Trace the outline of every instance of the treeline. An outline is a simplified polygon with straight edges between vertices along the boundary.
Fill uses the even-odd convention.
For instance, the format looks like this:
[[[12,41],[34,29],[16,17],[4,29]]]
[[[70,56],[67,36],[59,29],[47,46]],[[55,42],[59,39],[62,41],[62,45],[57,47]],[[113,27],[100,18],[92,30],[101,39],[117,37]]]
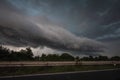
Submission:
[[[106,56],[91,56],[87,57],[84,57],[79,60],[84,61],[120,61],[120,57],[118,56],[114,56],[109,58]]]
[[[14,51],[9,49],[2,46],[0,46],[0,61],[21,61],[34,60],[33,55],[33,53],[31,49],[29,48],[24,49],[26,50],[21,49],[20,51]]]
[[[60,55],[56,54],[51,54],[45,55],[47,54],[42,54],[41,56],[37,56],[36,55],[35,60],[40,61],[38,60],[43,61],[74,61],[75,59],[73,56],[67,53],[64,53]]]
[[[71,55],[67,53],[64,53],[60,55],[55,54],[51,54],[45,55],[47,54],[42,54],[42,56],[37,56],[36,55],[35,60],[40,61],[120,61],[120,57],[118,56],[114,56],[110,58],[109,58],[106,56],[92,56],[84,57],[80,58],[79,56],[75,57],[74,57]]]
[[[0,61],[120,61],[120,57],[118,56],[114,56],[110,58],[109,58],[106,56],[93,56],[83,57],[81,58],[78,56],[75,57],[67,53],[62,53],[61,55],[55,54],[43,54],[40,56],[34,56],[32,51],[30,47],[29,49],[29,47],[23,50],[22,48],[20,51],[14,51],[9,49],[2,46],[0,46]]]

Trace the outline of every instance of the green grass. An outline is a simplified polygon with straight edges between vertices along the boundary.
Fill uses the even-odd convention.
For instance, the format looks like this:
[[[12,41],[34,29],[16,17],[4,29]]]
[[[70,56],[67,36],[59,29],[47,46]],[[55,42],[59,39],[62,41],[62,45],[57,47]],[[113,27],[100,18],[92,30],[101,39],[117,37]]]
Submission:
[[[98,70],[109,69],[120,68],[120,65],[118,65],[115,67],[112,65],[106,65],[92,66],[82,66],[78,65],[80,66],[51,66],[37,67],[1,67],[0,70],[0,76],[12,76],[19,75],[32,74],[36,74],[51,73],[64,72],[79,71],[83,71],[94,70]]]

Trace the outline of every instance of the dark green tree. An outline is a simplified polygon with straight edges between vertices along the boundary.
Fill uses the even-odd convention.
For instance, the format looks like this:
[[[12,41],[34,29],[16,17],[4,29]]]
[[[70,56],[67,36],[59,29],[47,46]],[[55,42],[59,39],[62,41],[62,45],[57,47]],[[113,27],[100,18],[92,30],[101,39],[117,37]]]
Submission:
[[[60,60],[59,55],[55,54],[48,54],[46,58],[47,61],[59,61]]]
[[[107,56],[99,56],[98,59],[100,61],[105,61],[109,60]]]
[[[0,60],[6,60],[4,61],[8,60],[10,54],[10,50],[2,46],[0,46]]]
[[[46,61],[46,57],[47,58],[46,54],[43,53],[40,58],[41,61]]]
[[[113,58],[112,56],[110,60],[115,61],[120,61],[120,57],[118,56],[113,56]]]
[[[26,47],[26,51],[27,57],[30,57],[28,58],[32,60],[33,58],[33,53],[30,47],[28,47],[27,49]]]
[[[67,53],[63,53],[60,57],[61,60],[64,61],[74,61],[75,60],[73,56]]]

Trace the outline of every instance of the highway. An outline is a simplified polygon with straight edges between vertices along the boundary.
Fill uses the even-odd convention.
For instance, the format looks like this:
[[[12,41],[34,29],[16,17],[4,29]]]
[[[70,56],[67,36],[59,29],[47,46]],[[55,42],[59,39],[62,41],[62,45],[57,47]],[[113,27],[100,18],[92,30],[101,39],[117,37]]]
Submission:
[[[53,62],[55,61],[51,62],[53,61],[43,61],[45,62],[39,61],[23,61],[17,62],[19,61],[14,62],[16,61],[12,62],[14,61],[10,61],[8,62],[0,62],[0,67],[15,67],[19,66],[17,67],[26,66],[61,66],[70,65],[74,65],[78,64],[79,65],[100,65],[113,64],[111,65],[116,64],[120,64],[120,61],[80,61],[77,63],[74,61],[60,61],[62,62],[58,61]]]
[[[105,70],[93,71],[88,71],[74,72],[59,73],[44,74],[38,74],[30,75],[16,76],[2,77],[0,77],[0,80],[120,80],[120,69],[116,69],[112,70],[113,69],[109,70]]]

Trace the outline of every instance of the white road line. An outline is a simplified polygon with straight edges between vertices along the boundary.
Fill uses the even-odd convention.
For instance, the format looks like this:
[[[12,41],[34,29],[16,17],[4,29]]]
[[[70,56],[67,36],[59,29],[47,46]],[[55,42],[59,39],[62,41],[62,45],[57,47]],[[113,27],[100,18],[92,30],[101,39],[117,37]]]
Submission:
[[[110,69],[98,70],[94,70],[82,71],[77,71],[69,72],[65,72],[53,73],[49,73],[37,74],[32,74],[24,75],[12,76],[6,76],[0,77],[1,78],[10,78],[21,77],[25,77],[36,76],[40,76],[49,75],[53,75],[66,74],[71,74],[78,73],[82,73],[95,72],[107,71],[120,70],[120,68],[115,68],[117,69]]]

